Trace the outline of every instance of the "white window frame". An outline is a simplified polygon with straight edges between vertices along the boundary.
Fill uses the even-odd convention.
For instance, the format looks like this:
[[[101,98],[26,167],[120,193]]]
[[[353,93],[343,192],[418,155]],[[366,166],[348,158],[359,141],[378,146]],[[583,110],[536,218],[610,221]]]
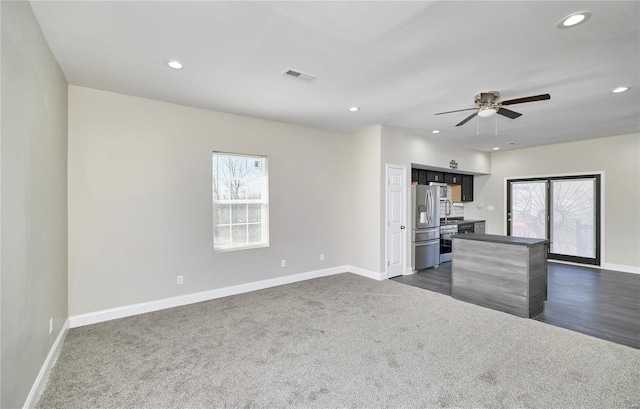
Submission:
[[[242,154],[236,153],[212,151],[212,190],[213,240],[213,248],[214,252],[223,252],[268,247],[269,245],[269,207],[268,158],[263,155]],[[217,199],[215,193],[215,184],[216,170],[214,167],[217,159],[225,157],[240,157],[261,161],[261,171],[260,182],[261,190],[260,199]],[[246,243],[223,245],[216,244],[216,227],[229,226],[230,230],[229,235],[231,242],[233,237],[233,226],[247,226],[247,241],[249,237],[248,230],[249,225],[255,225],[260,223],[261,238],[261,242]],[[216,224],[216,213],[217,205],[233,205],[235,204],[240,205],[261,204],[261,215],[259,222],[249,222],[248,207],[244,222],[234,223],[232,209],[230,209],[230,218],[229,223]]]

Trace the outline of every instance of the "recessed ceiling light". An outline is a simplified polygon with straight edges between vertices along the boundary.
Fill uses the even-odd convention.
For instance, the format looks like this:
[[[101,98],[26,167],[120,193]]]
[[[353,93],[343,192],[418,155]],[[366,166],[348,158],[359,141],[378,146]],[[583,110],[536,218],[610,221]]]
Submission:
[[[171,68],[176,69],[181,69],[183,68],[183,64],[180,61],[176,60],[170,60],[165,63]]]
[[[498,147],[493,147],[492,149],[495,151],[501,149]]]
[[[353,106],[349,108],[349,111],[352,112],[356,112],[360,110],[360,107]]]
[[[433,130],[432,133],[435,134],[441,133],[440,132],[440,130]]]
[[[618,87],[614,89],[609,92],[616,94],[617,93],[621,93],[626,91],[630,88],[628,87]]]
[[[566,28],[571,27],[584,22],[588,20],[591,16],[591,12],[587,11],[580,11],[568,15],[558,22],[557,25],[558,28]]]

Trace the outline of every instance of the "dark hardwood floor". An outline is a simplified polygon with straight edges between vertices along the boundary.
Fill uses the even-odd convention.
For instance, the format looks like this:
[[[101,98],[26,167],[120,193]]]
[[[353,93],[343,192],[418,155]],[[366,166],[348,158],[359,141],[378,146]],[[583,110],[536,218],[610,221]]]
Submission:
[[[554,263],[548,263],[548,299],[545,303],[545,311],[532,319],[579,332],[599,338],[640,349],[640,275],[607,270]],[[451,263],[447,262],[436,268],[423,270],[415,274],[391,278],[395,281],[441,293],[451,295]]]

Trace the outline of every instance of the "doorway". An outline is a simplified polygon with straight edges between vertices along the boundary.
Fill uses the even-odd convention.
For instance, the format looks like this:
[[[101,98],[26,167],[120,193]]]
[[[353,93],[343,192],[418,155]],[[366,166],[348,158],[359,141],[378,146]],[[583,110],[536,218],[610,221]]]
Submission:
[[[600,265],[600,232],[601,228],[600,211],[600,175],[588,175],[507,180],[507,235],[521,237],[544,238],[550,240],[549,259],[594,265]]]

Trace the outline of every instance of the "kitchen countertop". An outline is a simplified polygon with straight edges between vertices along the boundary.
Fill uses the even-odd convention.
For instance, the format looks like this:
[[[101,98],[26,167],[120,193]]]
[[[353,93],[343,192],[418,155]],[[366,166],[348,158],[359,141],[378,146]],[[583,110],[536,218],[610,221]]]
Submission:
[[[546,239],[520,237],[508,236],[485,234],[467,233],[469,234],[458,234],[451,237],[454,239],[460,239],[480,241],[498,243],[503,244],[522,245],[531,247],[535,245],[549,243],[550,241]]]
[[[455,219],[451,220],[451,219],[446,222],[443,220],[441,220],[441,225],[449,225],[466,223],[485,222],[486,220],[467,219],[459,220]]]

